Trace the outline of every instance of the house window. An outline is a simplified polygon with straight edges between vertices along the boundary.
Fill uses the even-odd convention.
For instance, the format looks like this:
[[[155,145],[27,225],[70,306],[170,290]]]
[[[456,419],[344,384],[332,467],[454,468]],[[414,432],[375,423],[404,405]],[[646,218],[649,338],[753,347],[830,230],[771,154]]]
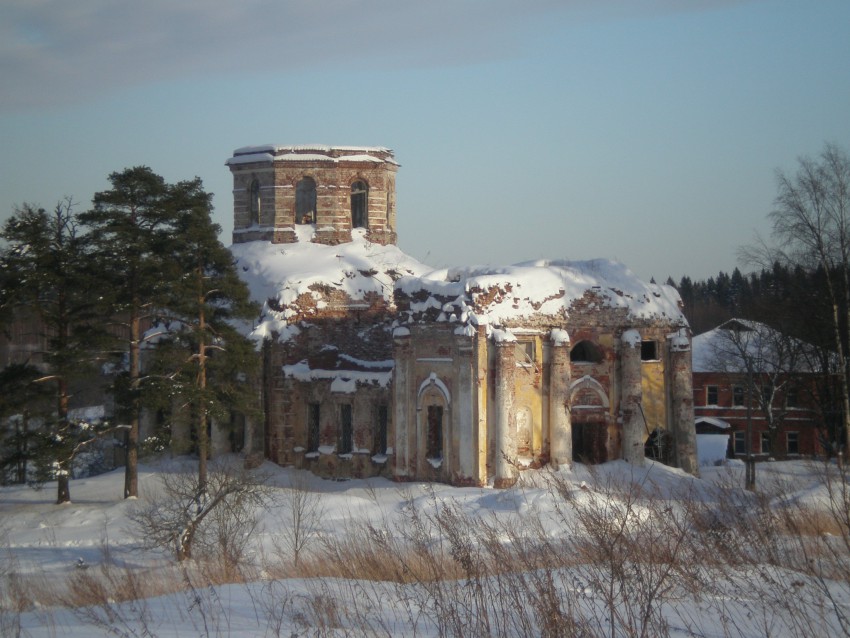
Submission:
[[[719,401],[719,390],[718,386],[714,385],[706,386],[706,405],[718,405]]]
[[[352,228],[368,228],[368,185],[363,181],[357,180],[351,186],[351,206]]]
[[[772,397],[773,391],[771,387],[766,385],[767,386],[761,386],[761,405],[766,408],[772,404]]]
[[[570,353],[570,361],[576,363],[597,363],[601,361],[602,355],[598,347],[590,341],[581,341],[573,347]]]
[[[340,407],[340,420],[338,433],[337,454],[348,454],[352,452],[352,408],[351,404],[342,404]]]
[[[787,408],[795,408],[799,407],[798,398],[798,394],[796,389],[788,389],[785,395],[786,405]]]
[[[377,405],[376,422],[374,445],[374,450],[376,454],[386,454],[387,446],[388,414],[388,409],[386,405]]]
[[[799,432],[787,432],[786,435],[787,454],[792,455],[799,454]]]
[[[535,343],[532,341],[517,341],[515,345],[516,351],[515,350],[516,363],[520,365],[525,365],[529,366],[534,364],[535,360]]]
[[[313,452],[317,451],[320,443],[320,406],[317,402],[308,404],[307,426],[307,452]]]
[[[309,177],[303,177],[296,185],[296,199],[295,222],[298,224],[308,224],[316,222],[316,206],[317,198],[315,181]]]
[[[251,183],[250,188],[250,199],[249,203],[250,213],[250,221],[251,225],[255,225],[259,224],[261,204],[260,193],[260,186],[258,180],[254,179]]]
[[[443,413],[443,407],[438,405],[429,405],[427,415],[427,448],[426,452],[427,458],[436,459],[441,459],[443,455],[443,429],[442,425]]]
[[[654,361],[658,360],[657,343],[655,340],[645,340],[641,342],[641,361]]]
[[[770,454],[771,451],[770,446],[770,438],[768,432],[762,432],[760,436],[760,452],[763,454]]]
[[[744,455],[747,453],[746,446],[746,432],[742,431],[735,431],[734,434],[734,453],[737,455]]]
[[[744,399],[745,395],[743,386],[735,385],[737,386],[733,386],[733,406],[744,406]]]

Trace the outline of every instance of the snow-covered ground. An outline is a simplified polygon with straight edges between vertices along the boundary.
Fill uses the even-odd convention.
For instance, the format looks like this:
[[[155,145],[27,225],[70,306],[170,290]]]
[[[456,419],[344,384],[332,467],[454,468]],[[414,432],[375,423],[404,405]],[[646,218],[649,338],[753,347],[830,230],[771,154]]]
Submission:
[[[825,512],[829,499],[820,464],[802,461],[759,464],[758,481],[772,495],[763,499],[741,490],[743,465],[703,467],[700,480],[649,460],[643,469],[619,461],[591,467],[523,472],[521,483],[512,489],[464,488],[376,479],[335,482],[267,463],[260,468],[274,498],[261,510],[242,565],[249,581],[223,584],[202,567],[217,557],[207,555],[179,568],[168,552],[145,548],[128,514],[161,497],[159,474],[194,467],[190,459],[147,464],[140,469],[140,500],[122,501],[123,471],[71,481],[72,504],[55,506],[55,484],[38,491],[23,486],[0,489],[0,636],[143,636],[455,635],[538,635],[555,627],[565,635],[609,635],[612,623],[621,635],[718,636],[846,635],[850,607],[847,562],[846,528],[823,531],[825,545],[780,541],[765,558],[739,537],[734,523],[716,524],[737,507],[759,512],[759,539],[788,533],[787,526],[765,514],[791,505],[805,512]],[[304,531],[308,532],[298,578],[286,549],[293,527],[293,494],[306,495]],[[781,565],[778,556],[812,546],[812,560],[844,561],[844,567],[804,574],[795,559]],[[386,568],[387,579],[349,572],[368,547]],[[69,610],[55,601],[64,591],[82,595],[97,582],[103,591],[91,593],[94,604]],[[414,556],[431,561],[443,554],[455,571],[444,573],[429,563],[415,568]],[[697,562],[689,540],[716,532]],[[128,588],[156,592],[160,595],[121,602]],[[644,544],[645,552],[623,544],[626,560],[617,553],[625,536]],[[560,601],[546,612],[545,593],[559,592]],[[494,556],[515,545],[499,570]],[[542,546],[546,549],[519,560],[516,553]],[[437,586],[426,574],[453,574]],[[704,530],[696,530],[693,521],[712,515]],[[823,547],[832,548],[839,556],[823,556]],[[588,565],[588,551],[599,559]],[[612,553],[601,551],[610,540]]]

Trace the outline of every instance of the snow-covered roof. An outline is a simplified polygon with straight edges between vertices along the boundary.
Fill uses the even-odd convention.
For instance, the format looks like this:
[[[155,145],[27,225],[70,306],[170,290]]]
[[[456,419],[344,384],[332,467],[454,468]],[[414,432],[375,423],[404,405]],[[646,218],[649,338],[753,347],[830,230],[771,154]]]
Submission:
[[[411,300],[411,312],[415,315],[439,307],[447,321],[504,323],[535,315],[568,316],[573,305],[590,293],[592,303],[601,307],[626,309],[633,318],[666,320],[674,324],[686,325],[686,320],[680,309],[679,293],[670,286],[644,283],[620,262],[603,259],[586,261],[533,261],[505,267],[474,267],[434,271],[422,277],[405,277],[396,282],[396,288]]]
[[[795,372],[812,372],[809,362],[815,351],[814,346],[788,336],[763,323],[737,318],[731,319],[712,330],[693,337],[692,344],[692,358],[693,373],[716,372],[742,374],[747,372],[747,361],[751,361],[754,372],[763,373],[772,373],[788,371],[791,366]]]
[[[258,162],[285,162],[289,161],[306,162],[365,162],[386,163],[397,165],[390,148],[375,146],[340,146],[318,145],[294,145],[284,146],[268,144],[266,145],[241,147],[235,150],[232,157],[225,162],[227,166]]]
[[[388,304],[392,303],[394,281],[403,276],[415,276],[428,272],[428,268],[393,245],[374,244],[366,239],[364,229],[353,229],[352,241],[333,246],[310,242],[315,230],[311,225],[296,225],[297,243],[276,244],[266,241],[255,241],[235,244],[229,248],[236,259],[239,275],[248,285],[253,299],[264,304],[261,322],[252,333],[257,340],[269,337],[273,330],[284,336],[293,329],[288,322],[298,314],[294,303],[303,295],[308,295],[320,305],[325,303],[327,289],[348,294],[352,304],[377,296]]]

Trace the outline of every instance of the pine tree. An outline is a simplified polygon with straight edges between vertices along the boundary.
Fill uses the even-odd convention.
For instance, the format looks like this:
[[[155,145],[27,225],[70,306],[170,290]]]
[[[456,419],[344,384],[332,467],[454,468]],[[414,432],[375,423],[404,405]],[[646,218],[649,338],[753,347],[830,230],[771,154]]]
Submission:
[[[52,214],[29,205],[22,206],[4,225],[0,236],[8,243],[0,258],[0,269],[4,273],[1,306],[21,312],[33,312],[46,348],[33,363],[40,374],[29,379],[22,377],[17,380],[29,388],[33,383],[50,387],[54,406],[45,416],[41,427],[28,434],[27,444],[39,465],[57,479],[57,503],[70,502],[70,467],[77,453],[97,436],[105,425],[72,420],[69,406],[72,383],[90,373],[101,330],[97,329],[96,301],[99,280],[90,267],[88,238],[78,231],[79,224],[69,198],[57,204]],[[17,371],[21,375],[33,373],[33,367]]]
[[[109,293],[103,296],[103,313],[118,323],[116,332],[122,334],[115,349],[128,353],[127,380],[122,382],[123,390],[115,392],[129,421],[126,439],[125,498],[138,496],[138,470],[139,422],[141,410],[142,373],[141,350],[146,337],[145,329],[159,314],[165,303],[171,280],[179,276],[179,270],[171,258],[173,243],[177,240],[176,227],[179,212],[174,206],[169,185],[148,167],[139,166],[110,174],[111,190],[95,193],[92,210],[80,216],[95,238],[94,256],[104,277],[109,277]]]
[[[251,301],[247,287],[237,274],[232,254],[219,242],[220,227],[211,221],[211,195],[204,191],[200,179],[177,183],[170,192],[175,208],[180,211],[175,232],[181,240],[172,244],[174,251],[171,258],[179,267],[182,276],[173,282],[167,304],[170,314],[168,341],[157,348],[160,369],[177,364],[171,378],[176,382],[173,386],[190,406],[199,457],[199,490],[202,495],[206,488],[209,447],[207,425],[209,418],[225,419],[233,408],[245,412],[251,410],[253,398],[249,378],[256,373],[258,359],[252,345],[237,328],[239,323],[256,317],[259,310]]]

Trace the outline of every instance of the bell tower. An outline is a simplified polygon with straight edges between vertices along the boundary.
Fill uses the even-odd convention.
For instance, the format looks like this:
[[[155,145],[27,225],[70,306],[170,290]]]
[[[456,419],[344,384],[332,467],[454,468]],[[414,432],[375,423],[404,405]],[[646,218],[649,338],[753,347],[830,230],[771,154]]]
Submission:
[[[261,240],[276,243],[292,243],[298,241],[297,226],[313,225],[313,242],[331,245],[351,241],[353,232],[363,232],[368,240],[384,245],[397,243],[395,176],[399,166],[391,150],[383,147],[309,146],[286,146],[267,145],[237,148],[226,163],[233,176],[234,223],[233,244]]]

